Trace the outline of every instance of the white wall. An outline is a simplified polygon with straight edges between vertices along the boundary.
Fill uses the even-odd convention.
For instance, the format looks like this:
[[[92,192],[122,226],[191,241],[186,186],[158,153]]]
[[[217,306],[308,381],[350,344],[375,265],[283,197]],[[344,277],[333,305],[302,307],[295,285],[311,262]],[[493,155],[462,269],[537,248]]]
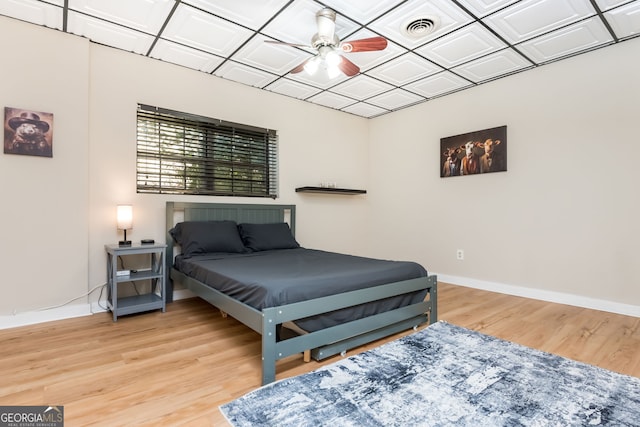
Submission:
[[[53,158],[6,154],[0,152],[0,195],[2,202],[0,221],[3,227],[0,266],[2,277],[0,284],[0,315],[19,313],[59,304],[87,291],[88,265],[88,198],[87,167],[89,117],[87,107],[89,88],[89,78],[87,58],[90,46],[84,39],[2,18],[0,22],[0,48],[3,58],[0,74],[0,105],[4,123],[4,107],[14,107],[38,112],[53,113]]]
[[[639,38],[621,44],[522,73],[372,120],[370,128],[370,214],[378,244],[372,244],[370,254],[413,258],[448,280],[504,289],[541,296],[556,293],[567,302],[577,302],[582,299],[602,299],[640,311],[640,285],[636,267],[640,254],[638,219],[640,215],[640,168],[634,166],[634,159],[640,158],[640,85],[636,82],[640,73]],[[478,176],[439,178],[440,138],[507,124],[508,154],[508,171]],[[464,249],[464,261],[456,259],[456,249]]]

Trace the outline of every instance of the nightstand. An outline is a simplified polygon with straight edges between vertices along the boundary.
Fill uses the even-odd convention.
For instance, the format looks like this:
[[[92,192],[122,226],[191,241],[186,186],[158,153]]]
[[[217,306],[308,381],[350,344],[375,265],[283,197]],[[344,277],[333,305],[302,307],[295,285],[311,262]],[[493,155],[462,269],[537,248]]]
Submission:
[[[114,323],[119,316],[152,310],[160,309],[164,312],[166,308],[165,267],[166,245],[162,244],[134,244],[130,246],[121,246],[117,244],[105,245],[107,256],[107,283],[108,289],[107,304],[113,315]],[[122,283],[130,286],[139,281],[150,281],[151,288],[149,292],[125,297],[118,297],[118,288]],[[123,271],[118,269],[119,258],[123,264],[126,257],[132,255],[148,255],[149,259],[148,266],[135,270]]]

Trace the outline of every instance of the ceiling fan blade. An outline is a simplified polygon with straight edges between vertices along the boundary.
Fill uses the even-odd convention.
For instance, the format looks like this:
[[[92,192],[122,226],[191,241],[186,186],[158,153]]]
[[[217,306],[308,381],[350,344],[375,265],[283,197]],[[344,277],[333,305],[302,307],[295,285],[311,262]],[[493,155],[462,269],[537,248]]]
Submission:
[[[291,70],[290,73],[294,74],[299,73],[303,71],[306,64],[313,58],[309,58]]]
[[[348,41],[343,42],[340,46],[343,52],[357,52],[376,51],[383,50],[387,47],[388,41],[383,37],[373,37],[370,38]]]
[[[266,43],[273,44],[291,46],[295,47],[308,48],[312,48],[311,46],[302,44],[293,43],[283,42],[272,40],[265,40],[264,42]]]
[[[359,73],[360,72],[360,68],[355,64],[351,61],[343,56],[340,56],[341,60],[339,64],[338,63],[338,68],[346,75],[350,77],[355,75]]]

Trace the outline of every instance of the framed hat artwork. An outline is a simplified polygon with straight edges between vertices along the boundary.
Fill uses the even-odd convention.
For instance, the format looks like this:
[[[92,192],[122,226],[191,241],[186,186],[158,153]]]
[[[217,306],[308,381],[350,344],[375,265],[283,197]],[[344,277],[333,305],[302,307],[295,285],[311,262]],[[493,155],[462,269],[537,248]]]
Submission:
[[[16,154],[46,157],[52,157],[53,137],[53,113],[35,112],[17,108],[5,107],[4,138],[4,154]]]

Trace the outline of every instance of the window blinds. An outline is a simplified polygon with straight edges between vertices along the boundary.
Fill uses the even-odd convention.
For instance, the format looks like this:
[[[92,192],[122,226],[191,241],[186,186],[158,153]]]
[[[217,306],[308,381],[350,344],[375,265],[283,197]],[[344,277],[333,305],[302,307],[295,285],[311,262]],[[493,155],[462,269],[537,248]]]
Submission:
[[[143,193],[265,197],[277,198],[277,131],[213,119],[139,104],[137,115],[137,191]]]

